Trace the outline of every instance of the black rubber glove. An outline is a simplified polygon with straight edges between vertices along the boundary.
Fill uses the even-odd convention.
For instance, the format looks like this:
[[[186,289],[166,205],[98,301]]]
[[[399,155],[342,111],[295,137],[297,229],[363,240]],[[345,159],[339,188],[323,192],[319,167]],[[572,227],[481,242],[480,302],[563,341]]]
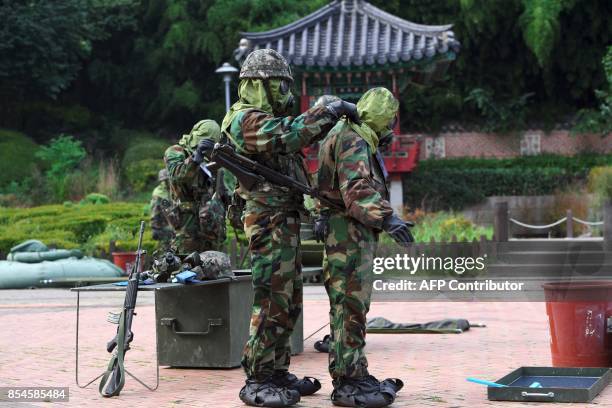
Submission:
[[[356,124],[362,124],[355,104],[341,100],[326,105],[326,109],[339,120],[343,116],[345,116],[351,121]]]
[[[387,232],[396,242],[401,243],[410,243],[415,241],[410,231],[410,227],[414,224],[401,220],[397,215],[393,214],[385,219],[383,223],[383,230]]]
[[[202,139],[198,144],[196,150],[193,155],[193,161],[198,164],[202,163],[205,157],[209,156],[214,147],[215,142],[209,139]]]
[[[329,214],[324,213],[319,215],[319,216],[315,221],[313,228],[314,235],[316,242],[322,242],[324,243],[329,232]]]

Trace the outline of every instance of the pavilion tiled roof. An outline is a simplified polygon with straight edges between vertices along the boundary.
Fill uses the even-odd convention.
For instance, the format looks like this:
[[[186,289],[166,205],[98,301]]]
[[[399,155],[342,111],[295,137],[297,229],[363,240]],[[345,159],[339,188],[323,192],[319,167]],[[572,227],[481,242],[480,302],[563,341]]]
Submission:
[[[430,59],[436,56],[459,51],[460,45],[454,36],[451,25],[421,25],[400,18],[384,11],[363,0],[336,0],[305,17],[282,27],[264,32],[244,32],[243,37],[249,40],[252,49],[265,48],[272,48],[283,54],[292,65],[304,68],[329,67],[334,68],[405,63],[417,60]]]

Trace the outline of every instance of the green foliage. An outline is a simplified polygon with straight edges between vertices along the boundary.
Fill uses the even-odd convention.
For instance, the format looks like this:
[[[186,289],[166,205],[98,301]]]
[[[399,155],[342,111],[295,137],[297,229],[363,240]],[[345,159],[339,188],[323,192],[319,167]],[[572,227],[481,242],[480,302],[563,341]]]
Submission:
[[[450,242],[455,236],[459,242],[478,240],[484,235],[487,239],[491,239],[493,235],[493,231],[492,227],[482,227],[475,224],[461,215],[457,214],[442,212],[438,212],[422,218],[420,222],[416,224],[412,231],[415,237],[416,242],[431,242],[432,239],[438,242]]]
[[[41,147],[34,155],[48,164],[48,168],[45,173],[47,184],[52,190],[57,201],[62,201],[65,197],[67,187],[66,182],[70,173],[86,156],[86,152],[80,141],[76,140],[71,135],[61,135],[55,138],[46,146]]]
[[[5,253],[13,246],[27,239],[39,239],[48,245],[52,245],[63,248],[85,248],[90,254],[96,251],[108,251],[109,239],[118,240],[117,246],[123,250],[131,250],[135,248],[134,243],[142,216],[142,203],[118,203],[108,204],[51,205],[28,208],[0,208],[0,251]],[[147,245],[152,249],[156,243],[150,238],[150,229],[147,234]],[[111,231],[121,231],[121,236],[113,235]]]
[[[511,195],[530,195],[551,194],[578,181],[585,181],[592,167],[612,164],[612,156],[587,155],[574,157],[543,155],[500,160],[494,159],[451,159],[422,161],[416,169],[405,182],[405,201],[411,208],[446,209],[460,210],[466,206],[478,203],[488,196]]]
[[[603,202],[612,200],[612,166],[602,166],[600,167],[596,167],[591,170],[588,176],[588,188],[590,192],[594,193],[599,204],[603,203]]]
[[[83,246],[84,250],[89,253],[99,253],[108,251],[110,241],[115,241],[115,245],[122,251],[135,251],[138,247],[138,234],[132,228],[121,225],[110,223],[102,233],[92,237]],[[152,232],[150,228],[145,230],[143,238],[143,248],[151,255],[158,246],[158,242],[152,239]]]
[[[0,13],[4,27],[0,32],[0,89],[22,99],[30,93],[55,97],[75,79],[81,67],[82,61],[90,55],[93,41],[108,37],[107,30],[122,28],[135,22],[129,16],[129,10],[135,2],[122,0],[56,0],[52,2],[36,0],[25,2],[5,1],[0,4]]]
[[[69,171],[76,167],[86,155],[86,153],[80,141],[74,139],[74,137],[69,135],[61,135],[55,138],[46,146],[41,147],[36,153],[36,157],[50,164],[46,174],[49,178],[58,178],[64,175]]]
[[[74,133],[97,151],[112,152],[118,150],[109,134],[113,126],[159,130],[173,138],[204,117],[220,120],[224,112],[222,80],[213,72],[223,60],[235,64],[231,56],[243,31],[260,31],[279,27],[306,15],[327,4],[328,0],[61,0],[52,2],[36,0],[28,2],[3,2],[0,8],[4,30],[0,32],[0,93],[11,97],[14,102],[0,109],[0,124],[26,130],[29,135],[43,141],[51,134]],[[580,109],[611,106],[598,100],[592,90],[604,88],[605,80],[600,62],[612,35],[609,17],[612,13],[612,2],[605,0],[578,2],[574,0],[370,0],[375,5],[404,19],[425,24],[453,24],[453,30],[462,47],[441,83],[419,89],[409,84],[408,75],[399,76],[403,91],[401,108],[402,128],[411,131],[436,131],[446,124],[460,122],[471,127],[503,123],[502,130],[516,129],[542,122],[547,124],[563,121]],[[587,130],[601,127],[602,117],[589,110],[582,114]],[[51,109],[45,96],[57,97],[58,103]],[[486,89],[489,95],[473,95],[474,89]],[[507,119],[518,111],[520,120]],[[533,93],[528,106],[524,95]]]
[[[152,189],[157,180],[159,170],[163,167],[163,161],[159,159],[145,159],[130,163],[125,168],[124,173],[129,184],[132,189],[137,192],[144,192]]]
[[[605,135],[612,133],[612,46],[608,46],[607,52],[602,61],[602,65],[605,73],[607,84],[607,89],[603,90],[596,90],[595,93],[600,102],[598,110],[590,109],[584,109],[579,112],[574,132],[585,133],[598,133]]]
[[[506,132],[511,129],[522,128],[526,125],[526,107],[529,100],[534,94],[530,93],[525,94],[517,98],[506,101],[499,101],[499,99],[494,98],[492,92],[479,88],[474,88],[465,99],[465,102],[472,103],[475,105],[484,119],[484,125],[482,129],[489,132]]]
[[[156,184],[159,170],[164,167],[163,157],[165,150],[169,147],[169,143],[159,139],[155,139],[152,135],[142,133],[134,138],[124,154],[122,162],[123,173],[128,184],[131,189],[136,192],[142,192],[152,190]]]
[[[4,187],[12,181],[22,178],[24,174],[29,175],[32,170],[34,160],[38,147],[31,139],[24,134],[19,132],[5,129],[0,129],[0,187]]]
[[[110,198],[107,196],[103,194],[97,193],[89,193],[84,199],[80,201],[80,204],[106,204],[110,203]]]
[[[492,239],[493,235],[493,228],[480,226],[467,219],[463,215],[450,212],[441,211],[433,213],[428,213],[420,217],[411,231],[417,243],[428,243],[432,241],[439,242],[451,242],[454,237],[459,242],[467,242],[477,240],[484,236],[488,239]],[[391,244],[395,241],[387,234],[383,233],[380,240],[384,244]]]
[[[544,67],[548,65],[551,53],[555,46],[559,36],[560,18],[561,11],[565,8],[572,8],[574,0],[522,0],[525,9],[519,20],[523,33],[523,37],[527,45],[535,55],[540,66]]]

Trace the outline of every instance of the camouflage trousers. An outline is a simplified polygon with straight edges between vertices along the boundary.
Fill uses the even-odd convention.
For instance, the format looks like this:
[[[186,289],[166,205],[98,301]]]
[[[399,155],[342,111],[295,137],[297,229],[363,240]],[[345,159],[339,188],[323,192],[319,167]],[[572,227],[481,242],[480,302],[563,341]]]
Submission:
[[[245,232],[248,239],[251,258],[254,297],[250,327],[250,335],[243,353],[242,364],[248,378],[263,379],[278,370],[285,370],[289,368],[291,352],[290,337],[302,309],[302,281],[299,230],[300,226],[299,213],[247,203],[243,216]]]
[[[323,265],[323,277],[330,304],[331,338],[329,352],[329,371],[333,379],[344,377],[356,378],[368,375],[368,364],[365,354],[366,316],[369,310],[372,287],[372,264],[377,237],[376,233],[362,224],[341,214],[332,214],[329,220],[329,233],[326,238]]]
[[[195,251],[200,252],[211,250],[221,251],[225,237],[225,210],[220,200],[214,197],[198,209],[178,210],[176,213],[177,224],[176,235],[172,242],[171,247],[176,254],[189,254]]]

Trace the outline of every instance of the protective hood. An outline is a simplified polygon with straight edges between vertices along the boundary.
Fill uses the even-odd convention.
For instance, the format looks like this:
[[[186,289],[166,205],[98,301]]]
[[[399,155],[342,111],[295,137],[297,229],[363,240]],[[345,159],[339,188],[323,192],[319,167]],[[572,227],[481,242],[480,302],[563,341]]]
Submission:
[[[369,144],[373,152],[377,151],[379,138],[390,130],[388,125],[396,114],[399,107],[399,103],[388,89],[382,87],[378,87],[369,90],[361,97],[357,104],[357,109],[363,124],[357,125],[351,122],[351,127]]]
[[[206,119],[207,120],[202,120],[196,123],[189,134],[183,135],[179,143],[179,145],[190,151],[195,151],[198,144],[202,139],[209,139],[219,143],[220,137],[220,127],[214,120]]]
[[[223,120],[221,128],[224,133],[228,134],[230,126],[237,114],[241,111],[252,109],[261,110],[267,112],[272,113],[272,107],[267,98],[265,88],[262,80],[258,79],[242,79],[239,85],[238,92],[239,100],[231,106],[230,110],[228,111]]]

